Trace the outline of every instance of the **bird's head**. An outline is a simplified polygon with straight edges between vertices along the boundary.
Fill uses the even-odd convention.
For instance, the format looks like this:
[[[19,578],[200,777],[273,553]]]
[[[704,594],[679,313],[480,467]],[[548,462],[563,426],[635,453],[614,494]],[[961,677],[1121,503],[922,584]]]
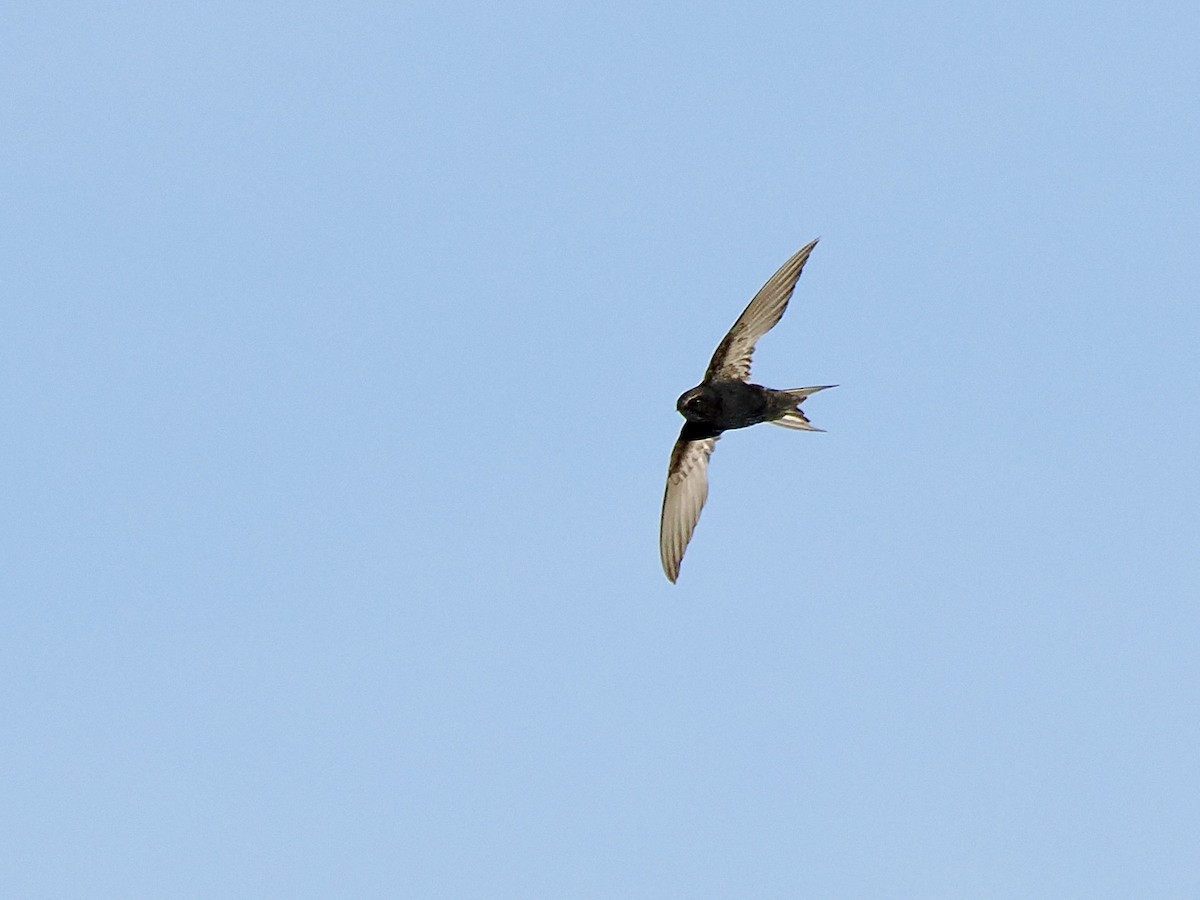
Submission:
[[[716,412],[713,399],[703,386],[697,386],[687,391],[677,399],[677,410],[690,421],[702,420],[712,416]]]

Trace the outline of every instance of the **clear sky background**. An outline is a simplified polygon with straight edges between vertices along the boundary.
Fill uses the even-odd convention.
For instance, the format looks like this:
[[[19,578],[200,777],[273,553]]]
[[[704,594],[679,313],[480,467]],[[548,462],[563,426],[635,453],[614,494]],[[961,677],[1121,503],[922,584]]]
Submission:
[[[1148,4],[127,3],[9,5],[0,32],[3,111],[0,301],[0,893],[7,897],[1104,898],[1200,896],[1200,335],[1196,266],[1200,218],[1200,8],[1193,2]],[[727,435],[713,456],[711,498],[675,587],[660,572],[656,532],[667,459],[681,421],[673,406],[755,290],[798,246],[820,235],[788,314],[758,346],[755,378],[775,387],[840,383],[806,404],[822,435],[762,427]]]

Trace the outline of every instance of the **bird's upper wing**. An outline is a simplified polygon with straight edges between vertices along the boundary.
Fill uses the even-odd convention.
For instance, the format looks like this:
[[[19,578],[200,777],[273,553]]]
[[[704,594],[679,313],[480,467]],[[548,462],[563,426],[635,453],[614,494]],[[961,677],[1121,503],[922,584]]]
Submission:
[[[717,436],[692,438],[697,433],[692,425],[685,424],[672,451],[663,503],[660,526],[660,554],[664,571],[672,583],[677,579],[682,558],[697,523],[708,493],[708,461],[717,440]]]
[[[746,381],[749,376],[751,359],[757,340],[774,326],[783,316],[802,269],[818,240],[813,240],[790,258],[764,285],[751,301],[715,351],[705,375],[705,381],[724,379]]]

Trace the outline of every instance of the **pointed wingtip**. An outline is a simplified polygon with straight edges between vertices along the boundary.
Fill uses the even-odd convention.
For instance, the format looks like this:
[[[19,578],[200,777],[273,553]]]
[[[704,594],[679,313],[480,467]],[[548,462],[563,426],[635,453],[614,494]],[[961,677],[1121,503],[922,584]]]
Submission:
[[[664,550],[660,556],[660,560],[663,572],[667,579],[674,585],[678,577],[680,569],[679,561],[670,560],[670,555]]]

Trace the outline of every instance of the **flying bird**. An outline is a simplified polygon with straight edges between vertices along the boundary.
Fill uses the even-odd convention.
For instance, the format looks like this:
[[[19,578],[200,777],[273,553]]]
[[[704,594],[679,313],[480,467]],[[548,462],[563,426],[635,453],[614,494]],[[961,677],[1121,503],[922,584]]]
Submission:
[[[722,432],[766,422],[792,429],[818,432],[799,407],[808,396],[836,385],[777,390],[749,383],[750,362],[757,341],[782,318],[803,267],[818,240],[813,240],[788,259],[757,293],[718,346],[700,383],[679,396],[676,407],[686,420],[671,455],[660,523],[660,555],[665,574],[672,583],[677,580],[682,559],[708,495],[707,463]]]

